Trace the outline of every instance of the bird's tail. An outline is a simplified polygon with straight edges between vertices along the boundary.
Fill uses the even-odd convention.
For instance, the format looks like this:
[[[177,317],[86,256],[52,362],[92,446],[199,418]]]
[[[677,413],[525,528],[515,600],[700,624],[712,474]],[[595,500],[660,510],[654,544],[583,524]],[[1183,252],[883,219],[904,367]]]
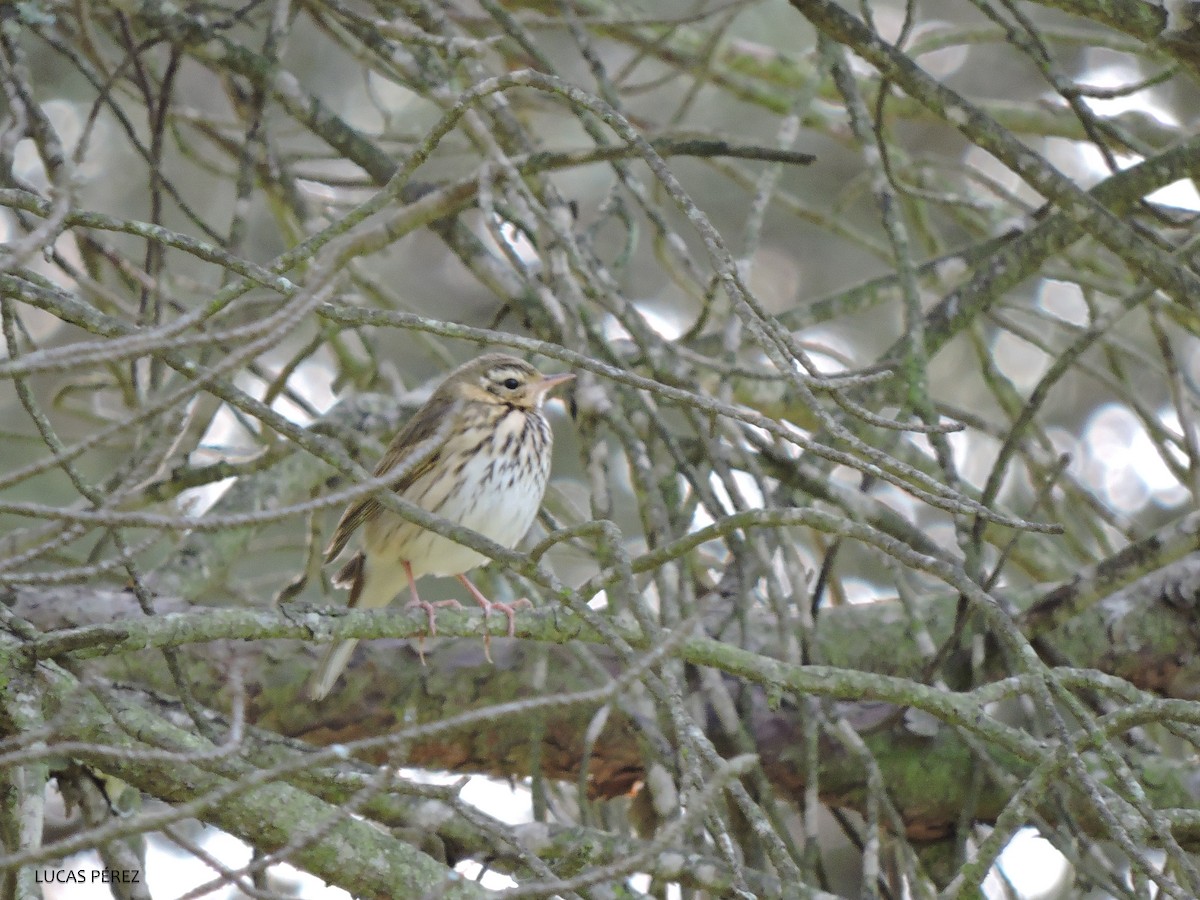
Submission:
[[[305,688],[305,693],[310,700],[316,702],[325,698],[330,692],[349,662],[354,650],[358,643],[358,639],[348,639],[334,643],[328,648],[320,664],[310,677]]]
[[[370,609],[383,607],[389,604],[399,588],[394,572],[387,566],[370,565],[363,553],[359,552],[338,572],[334,579],[336,585],[349,587],[348,607]],[[358,642],[355,638],[334,643],[328,650],[319,665],[307,682],[305,692],[308,698],[316,703],[327,696],[348,664]]]

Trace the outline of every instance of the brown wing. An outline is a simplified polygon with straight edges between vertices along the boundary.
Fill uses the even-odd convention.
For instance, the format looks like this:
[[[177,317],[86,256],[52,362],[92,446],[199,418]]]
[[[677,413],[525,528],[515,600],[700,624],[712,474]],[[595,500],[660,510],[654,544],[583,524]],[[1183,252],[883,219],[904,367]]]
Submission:
[[[448,417],[456,413],[455,403],[442,394],[440,388],[414,415],[396,435],[373,473],[377,477],[383,475],[403,462],[414,447],[435,435]],[[379,514],[384,508],[373,495],[367,495],[349,506],[342,515],[325,554],[325,563],[330,562],[341,553],[354,533],[359,527]],[[397,493],[403,493],[411,484],[437,464],[441,452],[438,448],[420,464],[408,471],[390,487]]]

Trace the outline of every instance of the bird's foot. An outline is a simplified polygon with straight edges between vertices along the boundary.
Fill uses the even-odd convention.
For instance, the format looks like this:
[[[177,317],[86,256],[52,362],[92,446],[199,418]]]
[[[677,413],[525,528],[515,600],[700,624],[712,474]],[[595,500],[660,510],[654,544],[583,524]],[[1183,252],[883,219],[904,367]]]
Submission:
[[[486,601],[480,605],[484,608],[485,623],[492,610],[498,610],[506,616],[508,625],[507,636],[511,638],[515,636],[515,617],[517,609],[526,608],[533,608],[532,602],[526,598],[521,598],[510,603]]]
[[[488,628],[488,619],[493,609],[501,612],[506,616],[508,625],[507,634],[510,638],[515,636],[515,617],[517,609],[526,608],[533,608],[532,602],[526,598],[517,599],[511,603],[495,602],[488,600],[470,580],[463,575],[458,575],[459,580],[482,608],[485,616],[484,635],[485,657],[489,664],[493,662],[490,653],[490,632]]]
[[[461,604],[456,600],[452,599],[439,601],[431,603],[418,598],[410,601],[406,606],[408,608],[419,608],[426,611],[428,619],[428,635],[432,637],[437,635],[436,620],[436,609],[445,607],[462,608]]]
[[[462,608],[460,603],[453,599],[439,601],[431,603],[415,596],[406,606],[406,608],[420,608],[426,612],[428,620],[428,636],[433,637],[437,635],[436,618],[436,609],[444,607]],[[421,635],[418,639],[418,654],[422,665],[425,665],[424,648],[423,642],[426,635]]]

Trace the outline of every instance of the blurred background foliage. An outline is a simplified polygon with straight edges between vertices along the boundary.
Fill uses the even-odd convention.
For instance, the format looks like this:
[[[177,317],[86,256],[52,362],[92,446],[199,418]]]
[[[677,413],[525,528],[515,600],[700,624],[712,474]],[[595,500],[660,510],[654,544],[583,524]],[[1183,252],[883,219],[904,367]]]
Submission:
[[[387,702],[423,720],[511,698],[494,673],[519,673],[518,698],[602,685],[665,646],[628,698],[602,701],[634,762],[581,719],[560,758],[426,756],[424,765],[526,780],[532,817],[697,856],[718,875],[606,848],[584,880],[549,852],[501,853],[495,836],[440,835],[454,864],[489,858],[533,895],[597,895],[638,872],[626,889],[708,895],[989,896],[1198,896],[1193,856],[1191,556],[1198,475],[1195,209],[1197,30],[1187,4],[956,2],[472,2],[25,0],[0,6],[0,260],[4,352],[0,374],[0,584],[59,611],[43,622],[30,611],[19,637],[105,621],[114,590],[137,599],[130,622],[188,608],[244,638],[218,608],[274,611],[279,599],[339,603],[318,563],[339,499],[442,373],[488,345],[579,376],[552,416],[558,445],[534,562],[489,566],[487,589],[638,629],[643,643],[549,631],[494,669],[470,665],[477,696],[452,700],[429,686]],[[245,671],[253,723],[328,744],[366,701],[351,688],[336,713],[286,706],[309,657],[300,645]],[[167,647],[120,674],[181,696],[199,729],[200,703],[230,710],[222,666]],[[53,858],[10,807],[9,861]],[[33,758],[7,770],[25,786],[77,778]],[[835,666],[823,688],[747,660]],[[351,890],[368,891],[355,868],[288,857]],[[1090,730],[1109,741],[1067,766],[1053,752]],[[11,732],[34,728],[19,712],[17,675],[3,708]],[[181,803],[146,765],[142,793]],[[349,676],[381,688],[370,649]],[[204,818],[254,843],[224,806]],[[906,678],[911,694],[884,680],[835,680],[847,671]],[[610,782],[576,793],[611,751]],[[759,753],[761,766],[723,768],[721,754]],[[685,643],[697,628],[734,656]],[[1115,709],[1141,704],[1143,719],[1113,724]],[[547,660],[562,660],[565,684],[546,684]],[[532,727],[506,709],[488,727]],[[30,889],[29,869],[11,868],[13,889]]]

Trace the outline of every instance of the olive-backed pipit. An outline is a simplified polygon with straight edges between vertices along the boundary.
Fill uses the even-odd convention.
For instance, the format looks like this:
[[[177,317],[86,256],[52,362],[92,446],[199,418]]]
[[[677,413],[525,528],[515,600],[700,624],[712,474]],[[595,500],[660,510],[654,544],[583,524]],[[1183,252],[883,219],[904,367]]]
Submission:
[[[392,490],[425,510],[472,529],[511,549],[528,532],[540,506],[550,469],[552,433],[542,409],[548,391],[574,377],[570,374],[544,376],[523,360],[504,354],[487,354],[453,370],[393,440],[374,472],[378,477],[407,462],[417,446],[442,433],[442,443],[399,477]],[[413,524],[388,510],[372,495],[348,506],[324,555],[327,563],[341,553],[356,530],[363,528],[362,548],[338,572],[333,583],[349,588],[349,606],[369,609],[387,606],[406,583],[411,593],[410,605],[427,610],[431,633],[435,630],[433,605],[420,599],[415,582],[424,575],[456,576],[486,613],[496,608],[508,617],[510,636],[513,632],[514,606],[490,602],[464,574],[487,559],[481,553]],[[357,640],[345,640],[332,645],[306,687],[309,698],[319,701],[328,694],[348,662]]]

